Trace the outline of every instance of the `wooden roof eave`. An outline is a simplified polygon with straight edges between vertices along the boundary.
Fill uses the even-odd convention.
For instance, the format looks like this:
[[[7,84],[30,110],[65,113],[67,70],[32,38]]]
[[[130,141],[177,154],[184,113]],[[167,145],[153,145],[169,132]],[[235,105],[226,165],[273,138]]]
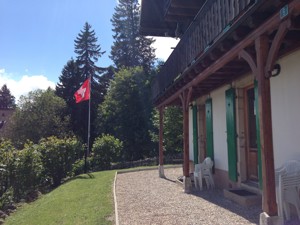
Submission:
[[[239,56],[242,50],[254,44],[255,39],[262,35],[266,33],[269,34],[277,28],[282,21],[280,18],[279,13],[276,13],[255,30],[252,32],[245,38],[236,45],[229,51],[227,52],[218,59],[213,62],[210,66],[205,69],[193,79],[189,82],[183,86],[174,93],[168,97],[161,101],[161,99],[165,96],[162,94],[154,100],[154,104],[158,107],[165,106],[177,101],[181,93],[191,87],[197,86],[200,83],[206,80],[221,68],[228,63],[232,61]],[[298,16],[300,13],[300,1],[294,1],[289,4],[290,14],[291,15],[293,14]],[[195,67],[193,66],[200,63],[202,58],[198,58],[194,64],[186,70],[182,76],[187,73]]]

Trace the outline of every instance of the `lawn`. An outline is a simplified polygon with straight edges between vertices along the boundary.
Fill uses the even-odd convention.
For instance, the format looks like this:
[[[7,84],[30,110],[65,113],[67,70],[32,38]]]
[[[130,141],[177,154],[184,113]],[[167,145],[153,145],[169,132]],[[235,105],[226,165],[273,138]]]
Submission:
[[[99,224],[108,225],[113,224],[114,218],[113,189],[113,184],[115,171],[103,171],[102,172],[98,172],[78,176],[49,193],[43,196],[35,202],[29,204],[25,204],[5,220],[5,225],[16,225],[20,224],[25,225],[93,225]]]

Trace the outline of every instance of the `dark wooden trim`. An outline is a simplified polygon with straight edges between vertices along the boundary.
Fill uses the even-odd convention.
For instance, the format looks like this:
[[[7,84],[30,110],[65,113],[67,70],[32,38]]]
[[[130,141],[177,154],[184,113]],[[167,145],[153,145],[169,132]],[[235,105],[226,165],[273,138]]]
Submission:
[[[245,60],[249,65],[251,69],[253,74],[254,74],[255,77],[257,72],[257,68],[256,59],[253,57],[255,56],[250,55],[247,51],[243,49],[239,54],[239,58],[241,58]]]
[[[159,165],[163,165],[164,164],[163,159],[163,127],[164,111],[164,107],[160,107],[159,110]]]
[[[282,22],[280,18],[278,12],[259,27],[231,49],[220,58],[212,63],[211,65],[204,70],[196,77],[192,81],[185,85],[174,93],[173,95],[159,103],[158,106],[167,105],[171,103],[178,98],[181,93],[185,90],[192,86],[197,86],[201,82],[209,77],[210,75],[218,70],[238,56],[239,53],[244,49],[254,43],[255,39],[263,34],[268,34],[275,30],[279,25]],[[300,13],[300,0],[295,0],[288,4],[288,5],[292,15],[297,17]],[[201,60],[195,62],[194,65],[197,66],[197,64],[201,63]]]
[[[271,48],[270,48],[266,64],[266,74],[264,74],[268,77],[271,77],[271,73],[275,64],[275,60],[276,61],[278,57],[278,53],[285,36],[291,26],[291,20],[290,18],[280,24],[279,28],[272,42]]]
[[[193,89],[191,87],[181,93],[180,96],[181,101],[182,105],[183,113],[183,145],[184,157],[183,170],[183,174],[185,177],[189,177],[189,104]]]
[[[263,193],[262,197],[263,199],[263,203],[262,207],[264,212],[265,212],[270,216],[277,216],[277,205],[276,201],[275,180],[274,157],[273,150],[272,127],[271,100],[270,85],[270,79],[265,77],[265,67],[267,58],[269,51],[269,39],[266,35],[262,35],[255,40],[255,44],[257,57],[257,70],[258,92],[260,134],[262,167],[263,189]]]

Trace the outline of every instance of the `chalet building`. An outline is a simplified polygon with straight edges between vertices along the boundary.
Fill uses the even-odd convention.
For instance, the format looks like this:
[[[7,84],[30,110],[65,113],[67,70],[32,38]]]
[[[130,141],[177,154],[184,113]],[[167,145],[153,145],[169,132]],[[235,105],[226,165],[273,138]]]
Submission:
[[[274,224],[278,219],[275,186],[275,169],[290,159],[300,159],[300,86],[300,0],[142,0],[141,7],[140,32],[142,35],[157,36],[167,36],[181,39],[161,69],[152,86],[153,102],[160,112],[159,167],[160,176],[164,176],[163,171],[163,117],[165,108],[172,105],[181,106],[183,113],[184,155],[183,175],[184,175],[184,190],[188,193],[191,187],[190,161],[196,164],[208,156],[214,160],[214,180],[217,186],[223,188],[239,187],[252,184],[262,193],[262,205],[261,224]]]

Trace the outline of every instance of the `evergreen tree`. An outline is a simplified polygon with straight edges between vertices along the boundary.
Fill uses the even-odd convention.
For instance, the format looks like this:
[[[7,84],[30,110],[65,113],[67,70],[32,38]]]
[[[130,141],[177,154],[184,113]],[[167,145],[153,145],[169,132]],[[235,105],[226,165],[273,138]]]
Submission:
[[[115,8],[115,12],[111,20],[113,27],[114,36],[113,34],[114,41],[113,45],[111,49],[111,55],[110,57],[113,61],[118,69],[122,67],[129,67],[142,66],[145,72],[149,72],[153,65],[155,59],[154,50],[150,45],[155,41],[151,38],[147,38],[143,36],[139,35],[139,14],[140,8],[137,0],[119,0],[118,4]]]
[[[88,77],[91,77],[91,139],[94,139],[94,118],[96,117],[97,107],[103,100],[110,81],[113,75],[112,69],[98,67],[96,63],[98,60],[105,52],[101,51],[101,47],[97,43],[97,38],[95,32],[89,24],[85,23],[83,30],[81,30],[75,40],[75,53],[77,54],[76,61],[72,59],[65,65],[59,78],[59,82],[56,87],[56,94],[65,99],[69,109],[68,113],[71,115],[71,121],[73,132],[80,137],[83,141],[87,141],[88,112],[89,106],[88,107],[89,102],[87,101],[81,102],[80,104],[76,104],[74,98],[74,94]]]
[[[75,40],[75,53],[77,54],[77,58],[78,64],[81,70],[81,72],[84,76],[84,80],[90,77],[93,79],[97,78],[98,74],[104,71],[104,69],[96,66],[95,64],[98,60],[105,52],[105,51],[101,52],[101,47],[97,43],[98,39],[97,38],[94,30],[92,30],[91,25],[90,25],[86,22],[84,26],[84,29],[78,35],[76,39]],[[93,84],[96,80],[91,80]]]
[[[79,68],[78,62],[71,58],[64,67],[59,78],[59,82],[56,86],[56,94],[60,97],[64,99],[69,107],[74,108],[72,107],[75,103],[74,98],[73,96],[75,92],[79,87],[79,85],[83,82],[84,78],[82,74],[80,73]]]
[[[12,95],[11,95],[10,91],[7,86],[8,85],[4,84],[1,89],[0,92],[0,109],[14,109],[16,106],[15,101],[15,97]]]

